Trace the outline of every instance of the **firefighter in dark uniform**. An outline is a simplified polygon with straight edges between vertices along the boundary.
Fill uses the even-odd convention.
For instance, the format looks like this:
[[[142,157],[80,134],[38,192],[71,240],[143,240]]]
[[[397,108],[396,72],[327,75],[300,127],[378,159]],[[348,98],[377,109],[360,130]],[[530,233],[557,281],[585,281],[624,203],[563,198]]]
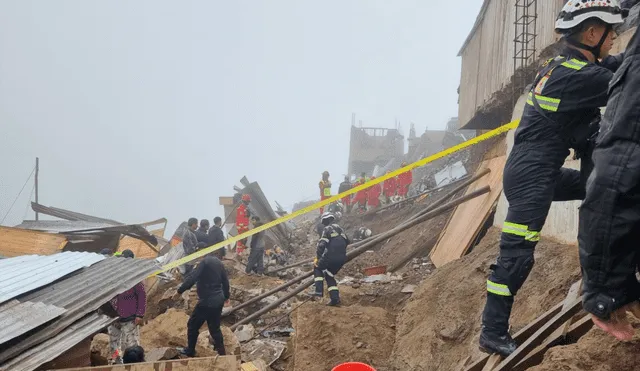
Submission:
[[[510,315],[515,296],[527,278],[534,264],[534,251],[552,202],[584,199],[585,183],[590,168],[590,152],[599,128],[599,108],[606,105],[608,85],[615,70],[621,65],[623,56],[607,56],[616,35],[612,26],[623,22],[623,13],[617,0],[604,1],[592,0],[572,0],[565,5],[556,22],[556,32],[562,33],[566,46],[560,55],[547,61],[539,71],[529,93],[521,121],[515,133],[514,145],[504,168],[503,187],[509,206],[500,241],[500,254],[487,282],[487,299],[482,318],[482,329],[479,341],[481,351],[509,356],[518,346],[508,333]],[[577,158],[582,158],[582,172],[561,167],[573,148]]]
[[[324,227],[323,233],[317,245],[317,255],[314,261],[314,279],[315,289],[311,296],[323,297],[323,280],[327,281],[327,289],[331,300],[329,306],[336,306],[340,304],[339,291],[335,277],[346,261],[346,249],[350,242],[340,225],[334,224],[335,218],[331,213],[324,213],[322,216],[322,223]]]

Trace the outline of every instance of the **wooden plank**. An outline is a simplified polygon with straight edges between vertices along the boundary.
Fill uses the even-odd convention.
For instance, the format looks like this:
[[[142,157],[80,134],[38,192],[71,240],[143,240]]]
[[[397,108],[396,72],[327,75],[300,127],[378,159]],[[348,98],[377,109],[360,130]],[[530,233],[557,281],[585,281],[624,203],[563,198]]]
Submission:
[[[475,239],[497,199],[502,191],[502,183],[503,171],[507,156],[501,156],[483,162],[478,169],[477,173],[485,169],[490,169],[490,173],[468,187],[465,195],[483,187],[489,186],[491,190],[488,194],[478,197],[457,207],[445,229],[441,233],[439,240],[434,247],[430,255],[432,261],[436,267],[440,267],[463,256]]]
[[[503,358],[498,354],[492,354],[487,361],[483,369],[481,370],[486,371],[491,371],[501,362]]]
[[[579,320],[571,326],[565,334],[561,334],[556,332],[544,342],[544,343],[529,354],[513,368],[513,371],[523,371],[541,363],[547,350],[554,344],[565,336],[573,338],[577,340],[589,331],[594,326],[590,315],[587,315]]]
[[[466,366],[469,362],[471,360],[471,356],[467,356],[459,362],[455,368],[456,371],[464,371],[464,370]]]
[[[503,361],[495,370],[500,371],[512,370],[518,363],[526,357],[531,351],[544,342],[544,340],[566,321],[579,312],[582,307],[582,302],[580,298],[570,304],[568,308],[563,310],[546,323],[522,344],[518,348],[518,349]]]
[[[573,284],[570,288],[568,293],[565,299],[565,303],[563,306],[563,310],[568,309],[572,302],[579,298],[582,287],[582,279]],[[550,337],[564,337],[569,329],[571,325],[571,321],[569,320],[562,324]]]
[[[185,371],[193,369],[209,370],[214,371],[226,371],[230,370],[235,371],[240,370],[241,364],[236,356],[215,356],[213,357],[184,359],[142,363],[122,365],[117,365],[101,366],[82,368],[70,368],[65,371],[86,371],[90,370],[97,371],[149,371],[153,370],[158,371]]]
[[[564,301],[559,303],[537,318],[515,334],[513,337],[518,344],[523,342],[532,335],[542,326],[562,310]],[[491,355],[485,354],[482,358],[467,367],[465,371],[482,371],[484,367]]]
[[[51,255],[59,252],[66,244],[67,241],[64,235],[53,233],[9,227],[0,227],[0,255],[6,258],[24,255],[30,255],[34,254],[41,255]]]

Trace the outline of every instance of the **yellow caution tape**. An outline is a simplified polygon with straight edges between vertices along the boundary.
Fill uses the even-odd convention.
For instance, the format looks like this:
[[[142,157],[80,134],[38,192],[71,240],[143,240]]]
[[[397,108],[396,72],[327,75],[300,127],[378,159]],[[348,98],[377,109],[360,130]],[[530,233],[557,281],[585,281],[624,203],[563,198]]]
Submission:
[[[198,250],[197,252],[165,265],[158,271],[152,275],[156,275],[170,270],[189,262],[241,240],[307,213],[328,205],[349,195],[351,195],[406,172],[422,166],[466,148],[477,144],[516,128],[521,120],[516,120],[481,135],[454,146],[415,162],[397,170],[376,178],[342,193],[331,197],[286,215],[275,220],[252,229],[247,232],[240,234],[209,247]]]

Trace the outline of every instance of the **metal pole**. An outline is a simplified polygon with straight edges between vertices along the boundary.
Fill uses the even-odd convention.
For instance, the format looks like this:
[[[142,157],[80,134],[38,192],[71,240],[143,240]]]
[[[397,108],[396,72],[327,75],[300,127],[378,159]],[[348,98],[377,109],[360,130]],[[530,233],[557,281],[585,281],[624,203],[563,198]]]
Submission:
[[[39,171],[39,159],[40,158],[36,157],[35,177],[35,203],[38,204],[39,202],[39,187],[38,183]],[[36,210],[35,215],[35,220],[38,221],[39,219],[39,214]]]

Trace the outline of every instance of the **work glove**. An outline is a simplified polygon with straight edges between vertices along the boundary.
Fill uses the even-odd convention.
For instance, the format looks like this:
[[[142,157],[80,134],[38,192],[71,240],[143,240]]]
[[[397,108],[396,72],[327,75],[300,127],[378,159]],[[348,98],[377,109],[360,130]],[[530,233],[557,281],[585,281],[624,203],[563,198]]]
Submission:
[[[314,267],[317,267],[318,265],[318,259],[316,256],[313,261]]]

